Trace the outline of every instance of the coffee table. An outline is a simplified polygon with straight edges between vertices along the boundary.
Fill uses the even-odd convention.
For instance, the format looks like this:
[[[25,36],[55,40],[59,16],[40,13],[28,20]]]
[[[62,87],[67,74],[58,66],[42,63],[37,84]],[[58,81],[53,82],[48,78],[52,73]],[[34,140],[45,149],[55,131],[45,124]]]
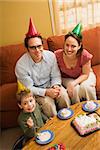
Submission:
[[[55,136],[54,140],[50,143],[46,145],[40,145],[35,142],[34,138],[33,138],[27,142],[25,146],[24,145],[23,150],[46,150],[55,144],[59,143],[63,143],[66,147],[66,150],[100,150],[100,130],[92,133],[93,134],[88,135],[84,137],[79,136],[77,132],[75,130],[71,125],[70,123],[74,118],[76,116],[79,114],[85,113],[82,109],[82,104],[86,102],[81,102],[76,104],[75,104],[71,106],[71,108],[74,112],[74,113],[73,117],[67,120],[61,120],[55,116],[53,119],[48,121],[39,131],[48,129],[53,131]],[[100,107],[96,112],[99,114],[100,114]],[[100,104],[100,100],[96,100],[96,102]]]

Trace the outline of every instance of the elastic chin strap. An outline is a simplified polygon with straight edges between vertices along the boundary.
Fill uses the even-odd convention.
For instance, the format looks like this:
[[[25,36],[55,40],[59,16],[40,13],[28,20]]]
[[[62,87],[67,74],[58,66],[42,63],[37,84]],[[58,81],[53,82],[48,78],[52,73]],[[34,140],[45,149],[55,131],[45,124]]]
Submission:
[[[66,55],[65,49],[64,51],[63,49],[63,53]]]

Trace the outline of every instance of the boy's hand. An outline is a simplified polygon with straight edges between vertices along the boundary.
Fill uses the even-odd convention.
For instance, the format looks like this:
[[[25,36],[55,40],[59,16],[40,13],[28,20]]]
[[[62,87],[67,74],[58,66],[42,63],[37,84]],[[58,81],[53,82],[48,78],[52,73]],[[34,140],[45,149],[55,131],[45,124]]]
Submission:
[[[27,121],[27,126],[28,124],[29,128],[32,128],[34,125],[34,123],[31,117],[29,117]]]

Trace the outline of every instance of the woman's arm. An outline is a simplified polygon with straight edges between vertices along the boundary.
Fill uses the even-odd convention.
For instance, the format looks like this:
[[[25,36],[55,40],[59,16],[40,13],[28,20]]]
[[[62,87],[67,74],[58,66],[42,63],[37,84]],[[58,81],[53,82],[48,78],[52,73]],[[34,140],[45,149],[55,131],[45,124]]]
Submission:
[[[73,95],[73,91],[75,90],[73,90],[76,85],[79,84],[87,79],[89,75],[91,67],[91,61],[89,60],[82,68],[82,73],[78,78],[73,81],[69,82],[67,86],[67,90],[70,97],[74,96]]]
[[[82,69],[82,73],[77,79],[73,81],[74,86],[77,86],[75,85],[79,84],[87,79],[89,75],[91,67],[91,61],[90,60],[84,65],[83,65]]]

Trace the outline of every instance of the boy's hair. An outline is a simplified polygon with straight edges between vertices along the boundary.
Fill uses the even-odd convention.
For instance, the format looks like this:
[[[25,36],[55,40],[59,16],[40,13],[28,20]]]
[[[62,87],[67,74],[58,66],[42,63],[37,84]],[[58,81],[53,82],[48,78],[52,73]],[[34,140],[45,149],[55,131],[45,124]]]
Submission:
[[[22,98],[26,96],[31,93],[29,89],[29,91],[27,90],[28,91],[24,90],[19,93],[16,93],[16,94],[17,101],[20,105],[21,103]]]

